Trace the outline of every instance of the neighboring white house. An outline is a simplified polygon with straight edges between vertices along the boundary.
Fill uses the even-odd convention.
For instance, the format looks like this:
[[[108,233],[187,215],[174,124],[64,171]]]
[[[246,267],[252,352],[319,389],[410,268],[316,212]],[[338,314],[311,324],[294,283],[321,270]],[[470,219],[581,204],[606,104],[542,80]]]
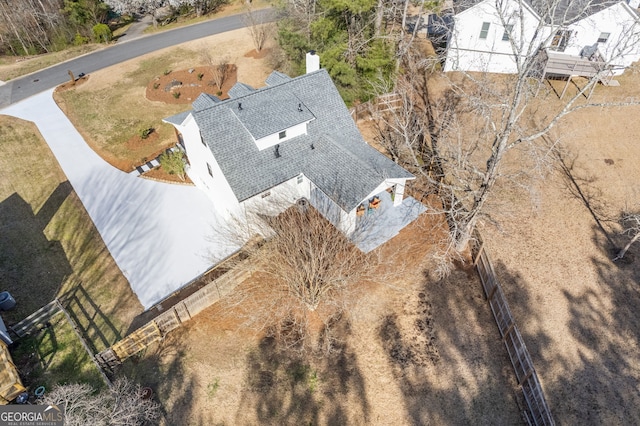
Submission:
[[[592,57],[610,63],[613,74],[617,75],[634,62],[640,59],[640,19],[635,9],[638,0],[631,6],[624,1],[614,0],[592,0],[587,9],[579,8],[586,3],[575,0],[561,0],[557,2],[514,0],[491,0],[476,1],[454,2],[454,13],[447,41],[444,71],[473,71],[503,73],[517,73],[516,59],[534,54],[542,47],[574,57]],[[552,11],[544,8],[554,3],[559,3]]]
[[[175,127],[179,138],[183,143],[188,161],[187,173],[195,185],[207,193],[220,213],[228,217],[248,208],[271,212],[274,198],[278,200],[278,208],[282,210],[304,197],[317,207],[329,203],[339,215],[339,224],[343,231],[349,233],[355,229],[360,210],[367,208],[370,200],[383,191],[392,191],[393,206],[402,204],[406,181],[415,177],[371,147],[365,142],[327,72],[322,68],[295,78],[274,71],[266,80],[267,87],[256,89],[238,82],[229,92],[230,98],[222,101],[213,95],[201,94],[192,105],[192,110],[164,119]],[[329,219],[336,223],[336,217]],[[318,209],[324,213],[326,208]]]

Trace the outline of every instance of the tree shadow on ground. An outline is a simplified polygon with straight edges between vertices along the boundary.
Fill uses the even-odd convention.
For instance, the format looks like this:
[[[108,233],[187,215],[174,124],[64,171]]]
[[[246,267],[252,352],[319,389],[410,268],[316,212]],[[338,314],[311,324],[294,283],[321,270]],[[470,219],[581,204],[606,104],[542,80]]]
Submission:
[[[566,424],[640,424],[640,413],[637,409],[640,405],[640,366],[640,318],[637,314],[640,310],[640,262],[636,260],[624,263],[611,261],[611,251],[598,226],[594,225],[592,230],[594,246],[601,252],[587,260],[586,268],[592,268],[596,275],[596,281],[577,288],[563,291],[569,311],[569,329],[580,360],[568,367],[562,383],[556,383],[548,393],[562,403],[557,416]],[[637,259],[638,249],[632,247],[630,254],[632,259]]]
[[[637,313],[640,309],[640,249],[632,245],[624,258],[615,262],[611,260],[630,238],[620,234],[620,213],[606,203],[607,198],[598,185],[597,178],[586,176],[572,166],[574,162],[565,160],[561,164],[569,193],[582,202],[593,218],[591,230],[592,255],[575,261],[583,262],[589,279],[577,286],[563,288],[561,294],[565,298],[568,311],[567,328],[571,334],[565,338],[566,345],[570,345],[574,356],[570,359],[560,359],[564,373],[561,379],[547,387],[550,401],[558,401],[553,409],[557,419],[568,424],[640,424],[640,412],[634,408],[640,406],[640,370],[637,363],[640,358],[640,320]]]
[[[545,381],[542,373],[553,361],[545,350],[552,343],[550,338],[544,330],[545,318],[538,313],[533,307],[542,302],[531,294],[530,283],[519,273],[508,268],[502,260],[494,261],[494,268],[507,300],[511,312],[525,343],[541,381]]]
[[[257,348],[247,355],[247,371],[245,379],[245,388],[235,420],[242,425],[255,419],[259,424],[348,424],[356,420],[366,423],[369,421],[369,404],[365,390],[364,379],[358,368],[356,355],[347,342],[350,334],[350,327],[347,319],[343,318],[330,326],[338,338],[331,353],[318,357],[296,350],[283,348],[282,343],[274,337],[263,337]]]
[[[68,261],[64,250],[59,241],[49,240],[43,231],[72,190],[70,182],[62,182],[52,193],[37,214],[33,213],[32,207],[16,192],[0,203],[0,215],[2,222],[0,237],[0,280],[3,291],[9,291],[17,302],[16,309],[3,313],[3,317],[8,324],[18,322],[52,300],[66,279],[73,271]]]
[[[164,420],[164,424],[170,425],[189,424],[207,424],[201,419],[193,419],[194,408],[193,404],[194,398],[194,391],[199,385],[197,377],[192,373],[185,369],[184,360],[187,355],[186,351],[180,341],[180,333],[169,334],[164,340],[150,346],[141,353],[128,359],[115,373],[116,376],[124,375],[145,387],[149,387],[153,390],[155,399],[161,403]]]
[[[408,295],[402,314],[386,316],[379,330],[379,340],[387,355],[388,361],[398,381],[404,397],[405,407],[410,424],[523,424],[516,396],[516,381],[505,349],[487,303],[483,298],[481,285],[473,271],[456,270],[447,278],[437,282],[427,277],[423,288],[414,294]]]

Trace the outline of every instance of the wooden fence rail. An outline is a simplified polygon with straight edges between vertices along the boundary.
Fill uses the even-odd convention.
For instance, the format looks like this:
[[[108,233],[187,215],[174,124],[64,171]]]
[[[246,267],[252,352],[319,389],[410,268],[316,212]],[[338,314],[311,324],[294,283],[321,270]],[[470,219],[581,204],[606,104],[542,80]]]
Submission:
[[[495,320],[511,361],[517,380],[521,388],[526,404],[525,416],[529,425],[555,425],[554,421],[547,403],[529,353],[509,308],[506,297],[499,283],[480,234],[475,233],[476,243],[473,248],[473,262],[481,280],[486,298],[489,303]]]
[[[241,282],[249,277],[249,272],[243,269],[235,269],[226,273],[170,308],[107,349],[96,355],[95,358],[102,368],[112,371],[114,367],[151,344],[164,338],[168,333],[177,328],[208,307],[215,303],[231,291]]]
[[[19,322],[10,327],[11,329],[17,336],[22,337],[29,333],[32,329],[49,321],[52,317],[61,312],[61,306],[57,299],[49,302],[49,303]]]
[[[60,312],[64,314],[67,322],[73,330],[83,348],[87,353],[92,361],[96,366],[103,380],[107,386],[111,387],[112,383],[104,373],[102,365],[94,356],[94,354],[77,324],[58,299],[55,299],[46,305],[19,322],[10,327],[16,335],[20,337],[24,337],[35,328],[44,325]]]

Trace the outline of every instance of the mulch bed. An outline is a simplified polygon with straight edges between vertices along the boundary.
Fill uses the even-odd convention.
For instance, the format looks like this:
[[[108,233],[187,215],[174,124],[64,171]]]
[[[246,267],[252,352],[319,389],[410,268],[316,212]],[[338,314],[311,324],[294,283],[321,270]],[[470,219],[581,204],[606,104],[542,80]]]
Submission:
[[[190,104],[202,93],[206,93],[220,97],[222,99],[228,98],[228,91],[237,81],[237,68],[234,64],[229,64],[227,74],[220,89],[215,82],[214,75],[211,67],[197,67],[183,70],[171,71],[167,73],[156,77],[149,82],[146,89],[146,98],[152,101],[158,101],[170,104]]]

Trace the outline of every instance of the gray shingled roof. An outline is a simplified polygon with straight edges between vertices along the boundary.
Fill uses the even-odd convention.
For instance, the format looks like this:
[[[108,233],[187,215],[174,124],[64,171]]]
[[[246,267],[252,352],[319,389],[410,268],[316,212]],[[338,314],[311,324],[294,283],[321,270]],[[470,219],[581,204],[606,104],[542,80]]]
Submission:
[[[240,97],[234,98],[237,102],[231,102],[229,105],[234,113],[255,139],[259,139],[274,134],[291,127],[314,119],[315,117],[298,97],[288,90],[272,90],[265,96],[266,89]]]
[[[387,178],[414,178],[411,174],[371,147],[364,141],[326,70],[321,70],[292,79],[280,79],[280,84],[275,84],[278,78],[269,78],[273,85],[262,88],[244,96],[223,101],[206,108],[192,112],[204,139],[210,148],[238,200],[242,201],[268,190],[302,173],[346,211],[350,211]],[[280,157],[276,159],[274,147],[259,151],[251,134],[263,135],[280,132],[291,125],[312,119],[308,124],[308,133],[285,141],[278,145]],[[238,110],[238,103],[242,103],[242,110]],[[303,111],[297,110],[300,103]]]
[[[201,110],[209,107],[216,104],[216,103],[220,102],[220,99],[210,94],[202,93],[192,104],[194,110]]]
[[[184,121],[191,113],[191,111],[185,111],[187,112],[182,112],[172,116],[165,118],[163,121],[167,122],[172,124],[181,125]]]
[[[228,92],[229,97],[235,98],[243,96],[250,93],[254,92],[256,89],[251,86],[250,85],[239,82],[237,82]]]
[[[573,23],[596,13],[620,2],[622,0],[528,0],[528,2],[540,17],[548,24],[552,24],[557,25],[561,24],[565,25]]]
[[[566,25],[577,21],[623,1],[624,0],[524,0],[547,24],[560,25],[558,24]],[[479,3],[484,0],[453,0],[453,6],[455,13],[459,13]]]
[[[273,71],[267,78],[265,82],[267,85],[272,86],[279,84],[284,83],[290,80],[292,78],[285,74],[281,73],[277,71]]]

